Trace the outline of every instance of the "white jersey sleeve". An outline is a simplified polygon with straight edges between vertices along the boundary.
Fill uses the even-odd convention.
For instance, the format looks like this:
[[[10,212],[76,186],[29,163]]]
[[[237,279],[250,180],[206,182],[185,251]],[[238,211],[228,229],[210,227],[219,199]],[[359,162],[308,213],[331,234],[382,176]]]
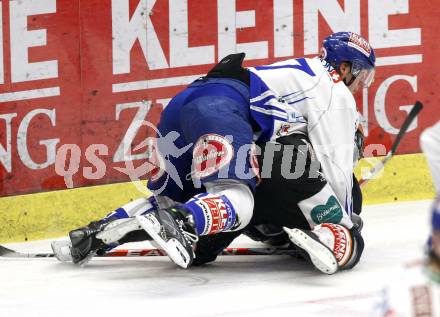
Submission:
[[[339,75],[330,65],[318,58],[309,59],[301,58],[280,62],[267,66],[261,66],[250,69],[251,79],[250,100],[251,114],[262,130],[257,141],[265,141],[274,140],[281,136],[297,133],[307,135],[321,164],[322,171],[328,183],[334,192],[340,204],[345,207],[345,211],[350,215],[352,211],[352,184],[354,139],[357,115],[356,104],[352,94],[342,81]]]

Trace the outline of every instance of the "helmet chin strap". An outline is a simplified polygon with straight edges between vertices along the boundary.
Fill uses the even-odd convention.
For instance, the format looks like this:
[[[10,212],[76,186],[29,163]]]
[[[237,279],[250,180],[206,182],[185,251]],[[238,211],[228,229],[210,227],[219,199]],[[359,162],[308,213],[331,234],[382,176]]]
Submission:
[[[346,76],[343,80],[343,81],[347,87],[351,85],[354,81],[356,78],[357,77],[353,76],[352,77],[348,83],[346,80],[347,79]]]

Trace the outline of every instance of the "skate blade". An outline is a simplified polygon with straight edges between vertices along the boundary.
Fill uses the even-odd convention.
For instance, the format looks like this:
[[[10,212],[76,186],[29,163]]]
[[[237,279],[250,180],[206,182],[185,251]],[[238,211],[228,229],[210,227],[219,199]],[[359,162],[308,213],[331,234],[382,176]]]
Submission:
[[[301,230],[297,229],[292,229],[283,227],[284,230],[288,235],[291,241],[296,245],[308,253],[312,262],[317,269],[324,273],[329,275],[333,274],[337,272],[339,267],[336,259],[332,251],[322,244],[312,238]]]
[[[55,256],[60,262],[67,263],[73,263],[73,259],[71,253],[71,245],[72,247],[71,241],[64,240],[62,241],[54,241],[51,243],[51,247]],[[79,262],[74,264],[82,267],[88,263],[96,254],[96,252],[92,252],[85,258]]]
[[[91,259],[97,254],[95,250],[94,252],[92,252],[86,257],[82,260],[74,264],[79,266],[81,267],[83,267],[89,262],[90,262]]]
[[[70,248],[71,248],[71,242],[66,240],[64,241],[55,241],[51,242],[51,247],[56,258],[61,262],[71,262],[73,261]]]
[[[155,216],[151,213],[152,214],[141,215],[135,216],[139,223],[142,227],[151,237],[155,241],[159,248],[165,251],[171,260],[179,266],[186,269],[189,265],[191,260],[190,256],[186,250],[177,239],[172,238],[166,242],[159,234],[161,229],[161,225]]]
[[[129,232],[137,230],[142,229],[137,220],[132,218],[128,218],[124,219],[119,219],[114,221],[110,223],[105,227],[104,231],[100,232],[96,235],[96,238],[101,239],[104,243],[108,245],[114,243],[118,241],[125,236]]]

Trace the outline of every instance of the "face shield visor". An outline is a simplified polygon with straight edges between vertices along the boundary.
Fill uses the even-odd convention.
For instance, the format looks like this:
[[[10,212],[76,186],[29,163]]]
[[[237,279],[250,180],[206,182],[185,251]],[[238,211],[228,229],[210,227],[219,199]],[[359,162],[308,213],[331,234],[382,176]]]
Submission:
[[[373,83],[375,74],[375,69],[371,65],[367,65],[363,63],[358,60],[353,60],[351,68],[351,72],[355,79],[352,84],[351,86],[353,86],[357,88],[368,88]]]

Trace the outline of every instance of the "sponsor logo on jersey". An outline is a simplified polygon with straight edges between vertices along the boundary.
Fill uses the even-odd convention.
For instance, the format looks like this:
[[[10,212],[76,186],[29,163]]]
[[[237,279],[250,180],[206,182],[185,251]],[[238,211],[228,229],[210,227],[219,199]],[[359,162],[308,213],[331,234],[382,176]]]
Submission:
[[[296,111],[293,111],[287,110],[288,114],[288,122],[293,123],[306,123],[306,122],[303,115],[300,113]]]
[[[207,134],[201,137],[200,137],[194,147],[193,154],[193,175],[197,178],[203,178],[213,174],[229,163],[232,159],[234,155],[234,150],[232,144],[223,136],[215,134]]]
[[[371,48],[368,42],[359,35],[355,33],[351,33],[350,40],[349,38],[348,45],[358,50],[368,57],[370,56],[371,52]]]
[[[330,77],[334,83],[338,83],[341,82],[342,78],[341,77],[337,71],[333,69],[331,72],[329,72]]]
[[[314,207],[311,212],[311,217],[314,222],[319,224],[322,223],[339,223],[343,217],[343,213],[342,208],[335,196],[330,196],[330,197],[325,205],[319,205]]]
[[[413,312],[413,316],[417,317],[434,316],[433,311],[433,304],[431,299],[432,297],[431,292],[429,287],[425,285],[418,285],[420,286],[415,286],[411,288],[412,306],[414,310]]]
[[[199,198],[194,202],[202,209],[205,216],[205,227],[202,235],[206,235],[215,234],[219,232],[223,231],[232,225],[230,219],[232,214],[232,210],[230,210],[221,197],[216,195],[208,195],[204,197]]]
[[[342,79],[338,72],[326,61],[323,59],[321,59],[322,64],[325,69],[328,73],[331,80],[335,83],[338,83],[343,80]]]
[[[290,128],[290,124],[282,124],[278,131],[277,131],[276,135],[280,137],[280,136],[284,136],[289,134]]]

